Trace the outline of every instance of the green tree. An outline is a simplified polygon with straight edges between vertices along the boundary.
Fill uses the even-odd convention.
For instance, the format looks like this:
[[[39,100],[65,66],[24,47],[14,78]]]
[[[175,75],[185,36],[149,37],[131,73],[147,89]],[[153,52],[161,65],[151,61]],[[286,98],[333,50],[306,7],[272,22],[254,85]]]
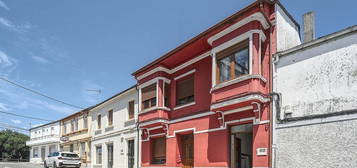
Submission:
[[[0,131],[0,158],[5,159],[28,159],[29,155],[29,147],[26,146],[26,141],[29,140],[29,136],[28,136],[24,134],[9,130],[4,130]]]

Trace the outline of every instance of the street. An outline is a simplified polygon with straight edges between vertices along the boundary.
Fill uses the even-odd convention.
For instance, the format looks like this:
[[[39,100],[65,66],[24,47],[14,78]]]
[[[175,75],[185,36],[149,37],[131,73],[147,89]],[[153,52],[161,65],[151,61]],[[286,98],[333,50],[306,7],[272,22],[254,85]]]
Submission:
[[[37,164],[26,162],[0,162],[0,168],[43,168],[43,165],[41,164]],[[85,168],[87,167],[83,165],[81,168]],[[90,167],[90,165],[86,166],[89,167]]]
[[[43,166],[44,165],[30,163],[26,162],[0,162],[0,168],[42,168]]]

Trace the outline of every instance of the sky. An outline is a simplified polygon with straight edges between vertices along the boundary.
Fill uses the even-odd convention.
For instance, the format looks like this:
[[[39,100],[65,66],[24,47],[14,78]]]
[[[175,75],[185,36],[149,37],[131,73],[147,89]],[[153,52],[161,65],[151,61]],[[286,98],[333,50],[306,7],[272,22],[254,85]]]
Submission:
[[[64,0],[58,1],[38,0],[34,1],[14,0],[0,0],[0,76],[69,103],[83,107],[88,107],[108,98],[136,83],[131,73],[171,50],[210,27],[253,2],[253,0],[153,0],[108,0],[104,1],[84,0]],[[303,13],[310,11],[315,11],[316,27],[316,37],[323,36],[356,24],[356,9],[357,1],[353,0],[281,0],[281,2],[296,20],[301,24]],[[0,110],[28,116],[44,118],[50,120],[57,120],[80,110],[47,99],[31,93],[0,80]],[[5,123],[23,128],[37,126],[46,122],[0,114],[0,123]],[[100,94],[87,90],[101,90]]]

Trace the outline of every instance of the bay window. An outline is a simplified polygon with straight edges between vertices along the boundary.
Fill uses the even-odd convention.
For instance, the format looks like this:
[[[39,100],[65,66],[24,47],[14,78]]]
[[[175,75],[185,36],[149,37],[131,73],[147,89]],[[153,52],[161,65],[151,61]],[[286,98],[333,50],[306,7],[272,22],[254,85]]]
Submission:
[[[176,105],[178,106],[193,102],[194,100],[194,77],[193,75],[191,76],[186,78],[182,80],[177,81],[176,88]]]
[[[156,83],[153,84],[142,89],[141,93],[142,95],[142,107],[141,105],[142,110],[150,108],[156,106],[156,98],[157,100],[156,94],[157,92]]]
[[[216,72],[217,77],[216,79],[217,83],[221,83],[227,81],[232,80],[241,76],[249,74],[250,63],[249,52],[249,45],[248,40],[247,40],[218,53],[217,54],[217,74]]]

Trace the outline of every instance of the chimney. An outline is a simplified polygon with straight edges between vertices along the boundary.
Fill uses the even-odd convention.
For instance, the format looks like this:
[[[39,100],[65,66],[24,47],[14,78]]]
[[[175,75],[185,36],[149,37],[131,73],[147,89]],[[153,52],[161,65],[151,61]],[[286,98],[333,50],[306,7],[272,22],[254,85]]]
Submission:
[[[314,12],[311,11],[306,13],[303,16],[303,27],[304,25],[303,33],[304,43],[309,42],[315,39],[315,22],[314,20],[315,16]]]

